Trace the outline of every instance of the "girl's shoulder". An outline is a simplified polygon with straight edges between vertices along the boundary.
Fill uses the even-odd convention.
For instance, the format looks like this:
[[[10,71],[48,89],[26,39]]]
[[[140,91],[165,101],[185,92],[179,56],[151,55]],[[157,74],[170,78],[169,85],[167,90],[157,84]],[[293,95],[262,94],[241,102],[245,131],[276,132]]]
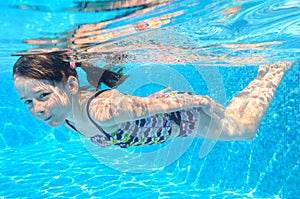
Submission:
[[[87,110],[90,115],[91,118],[96,121],[100,124],[104,126],[112,125],[113,117],[112,111],[113,113],[115,108],[116,109],[120,108],[121,107],[116,107],[117,102],[125,95],[123,94],[117,90],[103,90],[95,93],[91,96],[87,102]]]
[[[95,92],[90,98],[91,103],[96,103],[100,101],[110,101],[120,97],[122,97],[126,95],[122,93],[117,90],[111,89],[106,89],[108,90],[103,90]]]

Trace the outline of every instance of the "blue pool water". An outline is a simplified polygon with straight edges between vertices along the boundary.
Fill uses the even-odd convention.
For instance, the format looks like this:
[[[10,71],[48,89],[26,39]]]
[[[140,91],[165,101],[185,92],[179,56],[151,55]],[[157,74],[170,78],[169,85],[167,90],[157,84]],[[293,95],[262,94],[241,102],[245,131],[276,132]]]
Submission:
[[[128,30],[123,34],[117,34],[104,40],[100,38],[89,46],[104,46],[114,42],[125,43],[120,50],[114,45],[115,50],[129,52],[137,58],[126,64],[126,70],[131,76],[126,84],[122,85],[120,90],[142,96],[146,96],[166,86],[170,86],[179,90],[189,90],[201,95],[210,95],[224,106],[255,77],[259,64],[284,60],[299,61],[300,55],[300,3],[294,0],[244,1],[198,1],[194,0],[166,2],[160,5],[156,3],[120,9],[109,9],[108,2],[96,1],[102,5],[88,4],[84,7],[79,2],[88,2],[67,0],[63,1],[13,0],[0,2],[1,12],[0,55],[1,59],[0,104],[0,198],[166,198],[300,198],[300,140],[299,83],[300,71],[299,64],[295,64],[283,79],[254,139],[250,141],[220,142],[213,143],[206,140],[178,138],[161,146],[141,147],[124,152],[144,156],[176,144],[175,151],[184,150],[174,160],[161,164],[162,159],[158,157],[148,162],[138,163],[128,157],[127,172],[123,169],[127,164],[116,161],[113,154],[103,159],[96,156],[79,135],[62,127],[52,129],[31,117],[15,91],[11,80],[12,66],[18,57],[10,55],[17,52],[39,48],[47,49],[64,47],[76,43],[66,39],[56,43],[49,39],[74,38],[74,32],[85,24],[97,24],[104,21],[111,20],[103,29],[119,31]],[[130,25],[139,23],[150,26],[137,32],[131,32]],[[30,44],[29,40],[42,40],[49,42],[44,45]],[[158,54],[153,49],[155,45],[161,48],[167,47]],[[199,158],[199,149],[204,149],[204,157]],[[154,25],[162,21],[166,22],[162,26]],[[151,23],[144,20],[153,19]]]

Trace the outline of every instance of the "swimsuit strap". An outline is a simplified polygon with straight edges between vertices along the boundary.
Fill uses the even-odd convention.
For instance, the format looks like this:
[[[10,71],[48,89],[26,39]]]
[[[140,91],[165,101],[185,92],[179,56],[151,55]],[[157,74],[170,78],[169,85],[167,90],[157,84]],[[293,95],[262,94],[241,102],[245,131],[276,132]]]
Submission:
[[[106,91],[110,89],[104,89],[106,90],[102,90],[97,92],[88,100],[87,104],[86,108],[87,106],[87,115],[90,120],[99,130],[101,132],[110,140],[111,136],[112,135],[110,135],[103,130],[91,117],[89,111],[90,104],[92,100],[96,98],[97,96]]]
[[[66,119],[65,121],[67,125],[77,132],[81,133],[76,129],[76,127],[75,126],[71,124],[69,120]]]

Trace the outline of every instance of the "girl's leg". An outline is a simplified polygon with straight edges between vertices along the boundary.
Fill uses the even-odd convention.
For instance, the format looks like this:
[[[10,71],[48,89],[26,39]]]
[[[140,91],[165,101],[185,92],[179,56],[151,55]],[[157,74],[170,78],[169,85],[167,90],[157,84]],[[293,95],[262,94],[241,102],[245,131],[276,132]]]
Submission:
[[[223,120],[223,129],[221,137],[227,140],[243,140],[252,139],[255,135],[259,125],[268,108],[273,97],[281,81],[285,74],[290,68],[294,64],[291,62],[286,61],[282,62],[277,62],[273,64],[268,64],[260,66],[258,72],[257,76],[242,92],[232,99],[225,111],[225,117]]]

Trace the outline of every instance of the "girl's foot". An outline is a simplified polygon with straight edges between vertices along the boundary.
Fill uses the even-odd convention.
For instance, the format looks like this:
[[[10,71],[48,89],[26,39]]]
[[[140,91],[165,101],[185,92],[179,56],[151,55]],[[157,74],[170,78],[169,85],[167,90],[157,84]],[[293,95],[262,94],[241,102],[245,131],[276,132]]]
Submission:
[[[279,61],[281,62],[276,62],[272,64],[265,64],[260,66],[258,71],[258,75],[259,79],[263,78],[268,72],[274,73],[283,72],[285,72],[284,73],[290,69],[290,67],[296,62],[284,61]]]

